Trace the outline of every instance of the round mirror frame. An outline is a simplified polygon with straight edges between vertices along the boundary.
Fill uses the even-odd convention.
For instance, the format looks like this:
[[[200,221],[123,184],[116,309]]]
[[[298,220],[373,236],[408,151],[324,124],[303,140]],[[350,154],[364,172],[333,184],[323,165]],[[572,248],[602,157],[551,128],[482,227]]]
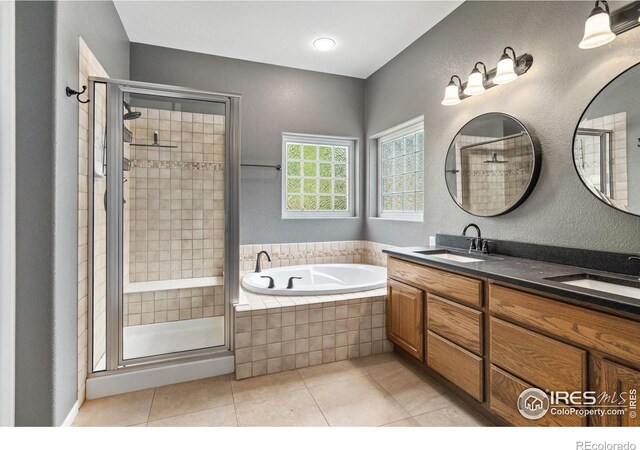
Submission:
[[[577,175],[583,185],[589,193],[599,201],[616,211],[617,211],[636,217],[640,217],[640,212],[636,213],[618,208],[606,202],[596,195],[587,184],[580,174],[579,170],[576,163],[575,152],[575,142],[579,127],[586,113],[598,97],[613,83],[622,76],[636,67],[640,67],[640,63],[636,63],[618,74],[600,89],[587,105],[580,116],[578,123],[575,128],[572,140],[572,150],[571,154],[572,158],[572,162]]]
[[[450,197],[457,206],[468,214],[478,217],[497,217],[508,213],[514,210],[522,204],[529,196],[535,187],[538,180],[541,166],[541,154],[539,142],[531,134],[524,124],[516,118],[508,114],[500,112],[489,112],[474,117],[463,125],[458,131],[452,140],[447,150],[445,157],[444,172],[445,184]],[[505,209],[494,214],[482,215],[476,214],[465,209],[456,199],[449,188],[446,178],[447,170],[446,163],[451,147],[460,134],[463,129],[476,119],[492,115],[501,116],[510,119],[520,126],[527,135],[533,152],[534,162],[532,171],[526,187],[517,200],[512,205]]]

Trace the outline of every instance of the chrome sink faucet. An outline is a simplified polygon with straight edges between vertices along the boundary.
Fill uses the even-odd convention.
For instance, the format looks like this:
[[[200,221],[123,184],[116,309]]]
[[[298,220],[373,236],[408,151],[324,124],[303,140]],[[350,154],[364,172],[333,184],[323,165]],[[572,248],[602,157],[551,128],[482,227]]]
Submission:
[[[271,258],[267,251],[260,251],[257,255],[256,261],[255,272],[258,273],[262,272],[261,257],[264,254],[267,258],[268,261],[271,262]]]

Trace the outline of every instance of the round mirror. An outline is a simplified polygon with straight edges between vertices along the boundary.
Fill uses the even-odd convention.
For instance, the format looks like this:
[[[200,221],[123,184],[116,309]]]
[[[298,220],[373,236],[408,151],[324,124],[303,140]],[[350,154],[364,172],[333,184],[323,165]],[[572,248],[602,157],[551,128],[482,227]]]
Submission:
[[[445,178],[449,193],[458,206],[470,214],[487,217],[502,215],[514,209],[522,203],[532,190],[537,179],[540,165],[540,156],[526,128],[516,119],[503,113],[489,113],[474,118],[459,131],[449,148],[445,164]]]
[[[610,206],[627,213],[640,215],[640,91],[638,87],[640,80],[640,65],[636,65],[625,71],[603,88],[591,102],[581,118],[574,135],[573,156],[575,168],[582,181],[592,194]]]

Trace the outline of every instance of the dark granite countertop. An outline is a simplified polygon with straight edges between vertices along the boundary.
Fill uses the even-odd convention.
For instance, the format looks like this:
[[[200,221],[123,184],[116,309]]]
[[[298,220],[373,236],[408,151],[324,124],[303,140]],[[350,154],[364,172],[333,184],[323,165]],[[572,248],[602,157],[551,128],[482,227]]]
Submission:
[[[638,277],[589,269],[582,267],[563,265],[528,259],[498,255],[485,255],[477,253],[469,253],[458,248],[452,248],[439,246],[429,247],[396,247],[382,250],[391,256],[429,266],[490,279],[562,297],[568,299],[573,303],[597,309],[615,312],[640,318],[640,299],[608,293],[565,284],[547,278],[587,273],[591,274],[610,277],[628,281],[637,281]],[[481,262],[458,262],[436,258],[432,256],[416,253],[418,251],[447,251],[454,254],[484,260]]]

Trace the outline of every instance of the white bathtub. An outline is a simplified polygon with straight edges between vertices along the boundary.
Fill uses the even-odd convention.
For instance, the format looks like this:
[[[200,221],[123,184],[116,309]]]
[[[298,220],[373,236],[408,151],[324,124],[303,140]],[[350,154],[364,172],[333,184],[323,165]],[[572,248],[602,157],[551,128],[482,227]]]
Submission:
[[[259,273],[251,273],[244,276],[242,280],[242,285],[245,289],[260,294],[284,296],[320,295],[339,294],[363,291],[381,288],[386,286],[386,268],[367,264],[317,264],[313,265],[303,265],[266,269]],[[289,277],[301,277],[302,279],[293,280],[295,288],[287,289]],[[269,280],[260,276],[269,276],[273,278],[275,285],[273,289],[268,288]]]

